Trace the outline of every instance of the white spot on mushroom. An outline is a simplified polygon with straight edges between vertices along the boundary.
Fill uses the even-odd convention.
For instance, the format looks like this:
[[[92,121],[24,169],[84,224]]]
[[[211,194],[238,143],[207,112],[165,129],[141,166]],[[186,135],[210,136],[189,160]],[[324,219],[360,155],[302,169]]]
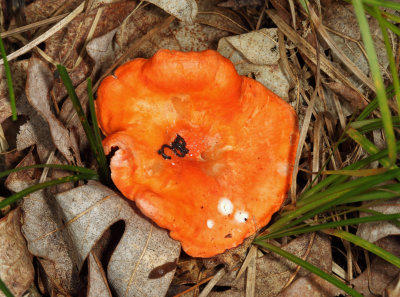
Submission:
[[[233,149],[233,146],[229,145],[224,146],[221,150],[221,152],[230,151],[234,150]]]
[[[281,175],[285,176],[287,175],[289,171],[289,167],[288,164],[284,163],[278,163],[277,166],[277,172]]]
[[[240,223],[245,223],[249,217],[249,216],[248,212],[244,211],[236,211],[234,217],[235,220]]]
[[[233,211],[233,205],[231,201],[228,198],[224,197],[223,197],[219,200],[218,205],[218,211],[223,215],[228,215],[232,213]]]
[[[207,227],[210,229],[212,229],[214,225],[214,221],[210,219],[208,220],[207,221]]]

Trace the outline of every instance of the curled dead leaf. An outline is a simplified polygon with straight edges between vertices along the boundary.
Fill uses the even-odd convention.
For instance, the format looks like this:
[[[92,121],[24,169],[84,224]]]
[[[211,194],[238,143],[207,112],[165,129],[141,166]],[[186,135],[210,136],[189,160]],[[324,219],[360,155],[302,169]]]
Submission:
[[[119,221],[125,221],[125,231],[109,262],[107,270],[109,283],[120,296],[163,296],[168,288],[173,276],[172,271],[158,279],[152,280],[147,279],[150,271],[161,264],[173,261],[180,255],[180,244],[169,237],[167,231],[159,228],[142,215],[119,195],[97,182],[55,195],[48,191],[38,191],[26,196],[23,203],[24,215],[24,223],[22,230],[28,242],[29,251],[37,257],[46,275],[50,290],[55,290],[64,294],[76,294],[83,286],[79,277],[79,273],[85,260],[96,243],[110,226]],[[33,169],[12,174],[7,180],[6,185],[10,190],[19,191],[37,182]],[[34,163],[34,157],[30,154],[24,160],[20,166],[30,165]]]
[[[174,275],[170,272],[158,279],[149,279],[148,275],[156,267],[163,263],[172,262],[180,255],[180,244],[169,237],[167,231],[158,227],[143,216],[126,201],[116,193],[98,183],[92,183],[56,195],[56,199],[63,212],[66,222],[66,226],[79,256],[78,265],[80,267],[94,245],[106,229],[116,222],[121,220],[125,221],[125,231],[118,245],[112,255],[107,270],[108,281],[119,296],[164,296]]]
[[[389,221],[377,221],[379,222],[361,223],[357,231],[357,235],[366,240],[373,243],[387,236],[400,234],[400,227],[397,225]],[[391,214],[400,213],[400,199],[392,199],[370,207],[367,209],[383,214]],[[365,213],[361,213],[361,217],[369,216],[370,214]]]
[[[26,242],[21,233],[21,221],[20,223],[21,215],[21,209],[18,208],[6,214],[8,215],[0,220],[0,277],[12,293],[17,297],[21,296],[30,286],[34,279],[35,273],[32,262],[32,257],[26,246]],[[1,291],[0,296],[5,296]]]
[[[36,110],[48,123],[53,143],[66,159],[71,164],[81,163],[79,149],[74,141],[71,141],[69,132],[55,116],[51,110],[50,101],[50,95],[49,93],[53,85],[53,74],[44,62],[36,58],[32,58],[29,62],[26,89],[26,94],[29,102]]]
[[[112,293],[111,293],[105,273],[97,256],[90,252],[88,260],[89,273],[88,282],[88,290],[87,297],[112,297]]]
[[[177,0],[173,1],[167,0],[146,0],[146,2],[149,2],[159,7],[180,20],[188,24],[193,24],[194,21],[197,14],[198,10],[197,4],[195,0]]]
[[[367,103],[361,95],[349,87],[339,82],[324,82],[324,85],[331,89],[333,92],[340,96],[344,99],[349,102],[352,107],[356,110],[361,110],[367,106]]]
[[[218,46],[218,51],[224,56],[230,59],[234,64],[236,69],[240,75],[253,75],[255,79],[271,90],[282,98],[288,100],[289,83],[286,77],[282,71],[278,63],[279,57],[279,51],[277,39],[277,29],[263,29],[240,35],[227,37],[220,39]]]

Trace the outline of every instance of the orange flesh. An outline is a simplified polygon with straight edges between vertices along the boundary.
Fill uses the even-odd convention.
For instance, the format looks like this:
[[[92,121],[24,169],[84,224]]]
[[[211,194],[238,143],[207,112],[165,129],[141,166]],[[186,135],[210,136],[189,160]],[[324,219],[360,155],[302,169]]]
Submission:
[[[256,81],[238,75],[230,61],[214,51],[184,53],[175,51],[162,50],[149,60],[139,59],[129,62],[117,69],[114,76],[107,77],[99,87],[96,105],[100,127],[107,137],[103,143],[107,155],[114,148],[118,148],[111,160],[112,179],[120,191],[128,198],[134,200],[142,212],[162,227],[170,230],[171,237],[180,241],[185,252],[194,257],[211,257],[240,244],[243,240],[268,223],[272,214],[280,208],[290,184],[298,137],[297,118],[293,109],[284,101]],[[171,159],[165,159],[158,151],[165,145],[171,146],[178,135],[183,138],[189,152],[181,158],[166,146],[163,152]]]

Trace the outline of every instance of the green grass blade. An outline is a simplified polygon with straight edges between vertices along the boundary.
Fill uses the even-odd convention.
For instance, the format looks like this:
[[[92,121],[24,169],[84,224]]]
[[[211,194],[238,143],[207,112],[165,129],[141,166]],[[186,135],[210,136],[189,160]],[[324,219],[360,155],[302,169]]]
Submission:
[[[363,296],[336,278],[318,268],[311,264],[294,255],[287,252],[279,248],[264,241],[259,241],[257,244],[297,264],[322,278],[327,281],[331,283],[345,292],[352,296],[359,297]]]
[[[89,142],[92,151],[94,155],[96,160],[100,166],[102,163],[95,136],[89,124],[80,102],[76,94],[75,90],[73,86],[70,78],[65,67],[61,65],[57,65],[57,68],[64,84],[67,90],[69,96],[78,115],[79,119],[82,124],[84,130]],[[105,178],[102,176],[99,177],[103,180]],[[103,169],[104,171],[104,166]]]
[[[397,35],[400,36],[400,30],[397,26],[385,19],[382,19],[382,22],[385,27],[390,30]],[[367,10],[369,14],[374,17],[377,18],[377,17],[373,9],[369,7],[365,9]]]
[[[400,28],[399,28],[394,24],[391,22],[390,22],[384,18],[383,21],[384,26],[389,29],[396,34],[400,36]],[[364,8],[372,17],[377,18],[374,10],[371,6],[367,5],[364,4]],[[393,19],[392,15],[385,13],[387,12],[381,11],[381,13],[385,15],[389,19],[393,20]],[[350,4],[354,3],[351,1],[353,0],[343,0],[346,2]],[[399,18],[394,18],[394,20],[397,20]]]
[[[361,194],[356,194],[350,197],[346,197],[346,203],[351,203],[367,201],[374,200],[379,200],[400,197],[400,186],[399,182],[394,184],[390,184],[377,187],[371,187]],[[305,206],[320,200],[331,201],[335,199],[348,192],[359,185],[362,185],[359,183],[355,184],[351,181],[347,183],[339,186],[337,186],[341,188],[336,191],[335,192],[335,188],[331,188],[324,192],[319,193],[313,195],[306,199],[309,201],[303,200],[299,201],[297,205],[298,208]],[[282,218],[288,214],[292,212],[292,211],[283,213]]]
[[[364,134],[368,132],[370,132],[374,130],[378,130],[383,128],[382,120],[379,118],[375,119],[364,120],[355,122],[354,122],[349,125],[352,128],[357,130],[361,133]],[[392,119],[393,126],[398,127],[400,127],[400,117],[395,115]]]
[[[369,169],[349,170],[326,170],[322,171],[322,174],[330,175],[334,174],[339,175],[343,175],[355,177],[371,176],[376,175],[387,172],[387,168],[374,168],[373,169]]]
[[[326,229],[330,229],[345,226],[353,225],[370,222],[383,221],[388,221],[400,219],[400,214],[392,214],[386,215],[382,214],[380,215],[369,216],[363,217],[355,218],[333,222],[326,223],[317,225],[298,228],[293,228],[293,230],[284,230],[280,232],[276,232],[262,236],[261,236],[254,241],[258,241],[267,239],[272,238],[278,238],[306,233],[314,232]]]
[[[93,152],[97,155],[97,149],[94,135],[91,129],[87,119],[80,102],[73,86],[70,78],[65,67],[61,65],[57,65],[58,71],[67,90],[69,96],[78,115],[79,119],[82,124],[83,128],[88,139],[90,145]]]
[[[11,72],[7,58],[7,54],[6,54],[2,38],[0,36],[0,50],[1,54],[4,64],[5,73],[7,81],[9,94],[10,99],[10,103],[12,114],[12,120],[17,120],[17,112],[16,108],[15,95],[12,80]]]
[[[102,140],[99,127],[98,125],[96,112],[94,102],[92,87],[92,83],[89,77],[87,81],[88,95],[89,107],[92,121],[93,131],[96,143],[98,154],[99,169],[101,180],[104,184],[108,185],[112,185],[110,170],[107,161],[102,144]]]
[[[388,11],[384,11],[380,10],[380,12],[384,18],[393,22],[394,23],[398,23],[396,24],[400,23],[400,16],[397,15],[389,12]]]
[[[399,77],[397,72],[395,59],[393,53],[388,33],[383,21],[383,18],[380,11],[377,7],[372,8],[374,9],[382,34],[384,41],[385,46],[391,72],[393,81],[393,86],[395,91],[395,95],[399,110],[400,110],[400,84]],[[396,4],[400,9],[400,3],[396,3]]]
[[[340,230],[325,230],[324,233],[346,240],[373,253],[378,256],[392,264],[400,268],[400,258],[397,257],[383,249],[377,246],[370,242],[348,232]]]
[[[367,20],[364,11],[362,0],[354,0],[352,1],[357,19],[360,27],[360,30],[367,55],[372,77],[376,88],[376,92],[382,118],[388,149],[388,154],[391,164],[394,164],[396,160],[396,145],[394,132],[391,119],[391,115],[387,100],[383,79],[381,74],[377,56]]]
[[[84,174],[90,174],[96,177],[97,173],[97,172],[93,170],[83,167],[76,166],[70,165],[49,164],[48,164],[36,164],[38,165],[33,165],[21,167],[19,167],[1,172],[0,173],[0,178],[7,176],[12,173],[25,170],[37,168],[50,168],[64,170],[71,171]]]
[[[396,10],[400,10],[400,3],[392,2],[393,1],[375,0],[362,0],[363,3],[376,6],[382,7],[395,9]]]
[[[373,175],[372,177],[365,177],[348,181],[348,182],[335,186],[331,186],[325,190],[318,193],[311,195],[304,199],[298,201],[296,206],[300,208],[311,203],[320,201],[322,204],[324,199],[326,200],[331,199],[331,200],[335,199],[353,189],[359,187],[363,186],[368,185],[369,181],[376,179]],[[347,176],[334,175],[334,177],[342,177],[347,178]]]
[[[0,277],[0,289],[4,294],[7,297],[14,297],[14,296],[11,292],[7,287],[3,281],[2,281]]]
[[[36,184],[25,189],[8,197],[0,202],[0,209],[1,209],[13,203],[27,195],[36,191],[52,186],[65,183],[78,181],[81,180],[88,180],[97,179],[97,174],[96,176],[89,174],[79,174],[77,175],[67,176],[65,177],[52,180],[37,184]]]
[[[344,203],[350,197],[360,194],[376,185],[389,180],[400,174],[400,169],[394,169],[378,176],[363,177],[349,182],[347,183],[352,185],[356,184],[356,186],[347,191],[342,195],[327,195],[310,202],[295,210],[291,211],[284,215],[267,229],[270,233],[279,231],[283,228],[289,228],[298,224],[312,217],[317,214],[320,214],[334,206]]]
[[[355,122],[359,121],[364,120],[378,107],[378,102],[377,98],[374,98],[360,114],[357,118]],[[394,94],[394,89],[392,85],[391,85],[386,88],[386,93],[388,98],[391,98]]]
[[[379,153],[379,149],[369,140],[356,130],[352,128],[349,128],[346,132],[349,136],[350,137],[359,144],[360,144],[363,149],[369,154],[371,155]],[[378,160],[383,167],[388,168],[392,167],[392,165],[389,159],[387,158],[382,158]],[[400,181],[400,176],[398,178]],[[397,166],[393,166],[394,168]]]
[[[372,209],[366,208],[368,209],[362,208],[360,208],[359,211],[362,212],[367,213],[373,215],[382,215],[382,213],[374,210]],[[390,223],[391,223],[399,227],[400,227],[400,221],[396,220],[391,220]],[[399,214],[398,212],[397,214]]]
[[[398,198],[400,197],[400,183],[395,183],[397,184],[392,184],[381,186],[378,190],[370,191],[369,192],[358,195],[353,195],[355,196],[350,197],[345,201],[348,203],[353,203],[366,201],[377,200],[385,200],[389,199]]]
[[[308,199],[312,196],[323,190],[327,187],[333,184],[337,185],[347,180],[348,176],[332,175],[320,182],[312,188],[306,192],[300,195],[297,200],[298,204],[302,203]],[[369,165],[371,162],[379,160],[382,158],[386,157],[388,153],[388,149],[384,149],[375,154],[370,156],[343,168],[345,170],[357,170]],[[400,140],[396,145],[398,150],[400,150]]]
[[[400,36],[400,29],[395,25],[384,18],[382,21],[384,26],[393,32],[397,35]],[[365,12],[366,10],[372,17],[377,18],[375,11],[372,7],[368,5],[364,5]],[[382,10],[381,13],[383,13]]]
[[[299,0],[299,1],[303,8],[307,13],[308,15],[309,13],[308,4],[308,0]]]

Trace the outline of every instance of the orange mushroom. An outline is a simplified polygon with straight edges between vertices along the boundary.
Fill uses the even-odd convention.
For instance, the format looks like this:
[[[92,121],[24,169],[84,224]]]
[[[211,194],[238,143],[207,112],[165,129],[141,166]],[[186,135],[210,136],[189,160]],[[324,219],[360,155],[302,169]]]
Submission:
[[[292,107],[255,80],[238,75],[232,63],[215,51],[187,52],[161,50],[150,59],[136,59],[119,67],[113,76],[107,77],[100,85],[96,102],[99,124],[106,137],[103,142],[106,155],[115,150],[110,162],[113,182],[127,198],[135,201],[140,210],[160,226],[170,230],[170,237],[180,241],[187,254],[197,257],[211,257],[240,244],[243,240],[268,223],[273,213],[280,208],[291,182],[292,171],[298,139],[297,117]]]

